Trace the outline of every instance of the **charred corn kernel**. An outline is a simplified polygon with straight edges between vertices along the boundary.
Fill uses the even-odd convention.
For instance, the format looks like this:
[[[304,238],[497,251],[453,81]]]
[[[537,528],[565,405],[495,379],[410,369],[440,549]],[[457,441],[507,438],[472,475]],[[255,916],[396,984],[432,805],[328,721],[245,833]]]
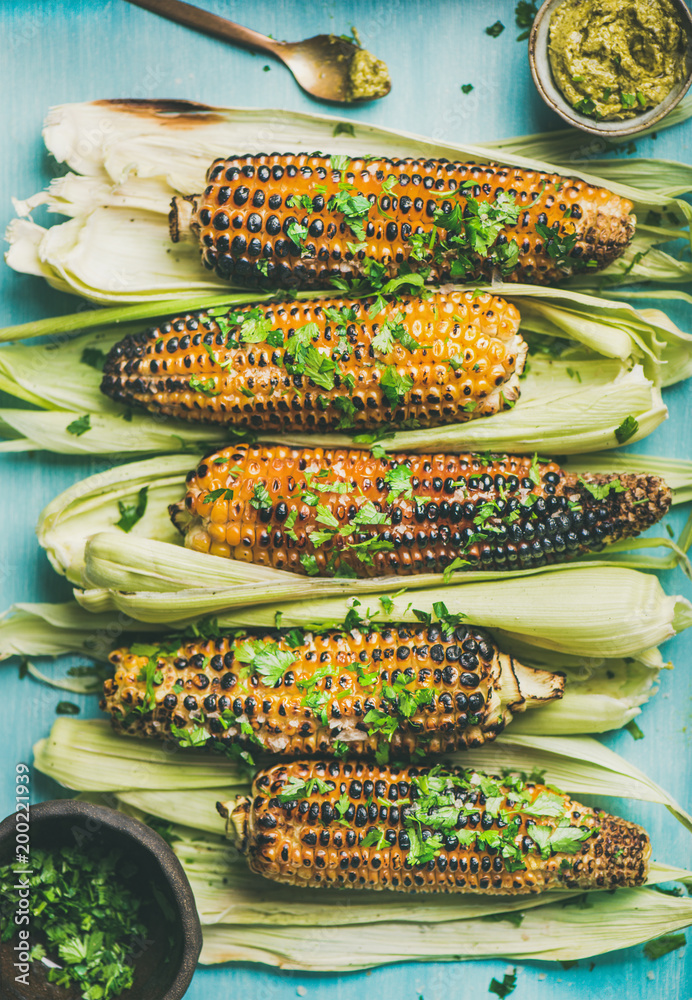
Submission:
[[[632,237],[635,224],[631,202],[582,180],[497,164],[458,163],[441,160],[337,158],[304,154],[265,154],[215,160],[209,169],[205,193],[173,200],[170,216],[171,239],[193,238],[201,244],[203,266],[234,283],[311,287],[327,287],[334,277],[369,275],[373,261],[382,266],[385,278],[396,276],[403,264],[423,272],[430,282],[453,279],[473,280],[499,273],[509,280],[548,284],[586,267],[602,268],[622,254]],[[474,216],[473,239],[466,225]]]
[[[228,537],[232,557],[308,575],[372,576],[440,571],[447,567],[498,570],[524,569],[564,561],[586,551],[600,551],[608,543],[636,535],[660,519],[670,506],[671,492],[660,478],[648,475],[565,474],[556,463],[523,456],[455,454],[394,454],[379,458],[363,450],[236,445],[208,457],[187,476],[187,494],[168,510],[190,549],[209,551],[211,521],[215,518],[214,505],[223,494],[228,503]]]
[[[251,870],[275,881],[307,887],[337,886],[417,892],[474,892],[515,895],[560,888],[605,889],[643,884],[647,876],[650,844],[645,830],[633,823],[580,804],[531,779],[501,778],[458,769],[377,765],[359,761],[348,762],[313,760],[278,764],[259,772],[254,779],[251,797],[217,805],[228,821],[228,834],[245,855]]]
[[[414,421],[421,426],[467,421],[511,407],[517,401],[527,346],[518,332],[520,315],[514,306],[491,294],[452,292],[424,299],[404,297],[370,317],[373,301],[333,299],[242,307],[235,312],[187,314],[138,335],[130,335],[112,348],[105,365],[101,391],[118,401],[184,419],[224,423],[261,430],[329,430],[347,427],[366,430],[384,422]],[[407,383],[389,388],[383,374],[391,365]]]
[[[500,650],[485,632],[472,626],[435,624],[424,627],[383,626],[379,631],[328,631],[324,633],[262,633],[183,642],[175,649],[134,646],[115,650],[110,658],[115,668],[114,678],[105,681],[102,708],[111,715],[115,729],[129,734],[179,740],[185,731],[189,742],[197,740],[260,746],[275,754],[336,753],[347,746],[349,754],[439,752],[479,746],[495,738],[518,712],[561,698],[565,679],[559,674],[525,667]]]

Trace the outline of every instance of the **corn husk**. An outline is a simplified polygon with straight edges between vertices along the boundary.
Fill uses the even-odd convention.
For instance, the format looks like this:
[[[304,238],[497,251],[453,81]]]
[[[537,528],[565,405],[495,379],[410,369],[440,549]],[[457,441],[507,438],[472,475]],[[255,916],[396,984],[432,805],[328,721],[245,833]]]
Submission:
[[[166,217],[172,194],[191,194],[203,190],[204,174],[213,157],[230,150],[259,151],[268,145],[281,152],[315,147],[332,153],[467,158],[482,162],[497,159],[526,168],[568,173],[608,187],[631,200],[641,221],[652,212],[666,218],[667,226],[642,224],[627,254],[602,274],[614,283],[651,279],[689,281],[692,266],[652,247],[676,237],[690,220],[687,204],[670,196],[670,165],[647,161],[648,186],[637,189],[638,171],[625,160],[617,177],[602,178],[574,167],[568,139],[562,164],[558,147],[553,163],[519,154],[511,146],[443,145],[417,136],[349,121],[355,134],[334,136],[337,118],[275,110],[227,109],[178,104],[172,114],[165,102],[138,102],[135,108],[124,101],[61,105],[50,110],[44,130],[46,147],[71,172],[53,181],[47,190],[15,204],[20,217],[9,226],[8,264],[18,270],[43,276],[55,287],[101,302],[157,300],[169,302],[194,290],[214,294],[223,288],[218,279],[202,271],[195,246],[168,243]],[[36,207],[45,204],[52,211],[71,216],[70,221],[46,230],[25,217]],[[683,182],[679,170],[672,185],[678,189]]]
[[[504,920],[490,926],[482,919],[464,921],[462,934],[457,923],[415,924],[396,922],[368,926],[365,932],[357,926],[319,927],[287,926],[267,930],[256,925],[222,923],[205,928],[201,964],[235,961],[252,961],[287,969],[318,972],[351,971],[402,961],[457,961],[500,956],[510,960],[549,960],[572,961],[633,945],[687,926],[692,920],[692,902],[643,889],[621,890],[614,896],[603,893],[589,894],[590,907],[586,912],[562,902],[529,909],[519,928]]]
[[[525,665],[566,672],[565,696],[555,703],[516,717],[513,726],[515,732],[532,735],[549,735],[602,732],[622,727],[642,712],[641,708],[657,690],[657,678],[664,661],[657,649],[647,650],[643,663],[631,657],[615,659],[601,659],[545,650],[532,644],[530,640],[520,642],[506,640],[502,647]],[[126,619],[114,622],[111,616],[94,616],[73,603],[59,605],[16,605],[0,619],[0,660],[15,656],[55,657],[68,653],[80,653],[105,662],[113,646],[131,641],[143,632],[140,623]],[[29,672],[41,682],[71,690],[81,683],[80,691],[87,694],[100,687],[100,680],[63,678],[58,670],[47,675],[29,663]],[[152,623],[146,635],[170,636],[170,630]]]
[[[95,793],[107,793],[107,802],[135,815],[168,820],[174,847],[190,879],[205,932],[204,960],[211,963],[250,957],[271,964],[314,969],[352,969],[394,961],[403,957],[468,958],[482,954],[512,957],[521,954],[541,958],[581,957],[644,940],[692,922],[692,903],[640,889],[579,895],[580,907],[566,905],[575,894],[568,891],[525,898],[420,896],[413,908],[409,899],[392,894],[300,890],[268,882],[250,873],[233,847],[221,838],[222,821],[214,807],[216,801],[247,791],[246,778],[232,761],[202,753],[152,747],[150,743],[116,735],[102,722],[61,719],[54,724],[50,737],[35,747],[36,768],[93,799]],[[692,820],[667,793],[627,762],[594,740],[565,737],[545,740],[502,737],[489,749],[456,756],[470,767],[520,769],[545,768],[546,778],[572,793],[634,798],[663,805],[690,830]],[[653,863],[648,884],[691,877],[684,869]],[[523,912],[520,935],[501,913]],[[331,942],[335,948],[308,951],[318,940]],[[596,928],[607,918],[608,933],[597,935]],[[376,943],[372,947],[356,944],[363,936]],[[492,933],[482,917],[493,917]],[[414,946],[401,948],[411,933]],[[353,948],[343,948],[343,940],[353,941]],[[367,923],[366,936],[358,928]]]

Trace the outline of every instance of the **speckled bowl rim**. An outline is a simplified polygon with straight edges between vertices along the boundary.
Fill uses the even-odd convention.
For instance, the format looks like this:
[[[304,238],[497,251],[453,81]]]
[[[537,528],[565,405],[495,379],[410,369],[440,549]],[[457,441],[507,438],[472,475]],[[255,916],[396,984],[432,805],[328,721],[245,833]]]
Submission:
[[[145,824],[114,809],[72,799],[60,799],[41,802],[30,806],[30,822],[33,828],[46,821],[72,820],[97,822],[110,830],[115,834],[133,840],[151,856],[153,862],[168,883],[177,911],[177,918],[183,930],[183,944],[177,972],[173,981],[158,1000],[182,1000],[190,984],[196,968],[202,945],[202,930],[191,887],[181,863],[166,841],[157,833]],[[16,814],[12,813],[0,823],[0,845],[4,845],[8,840],[14,842],[16,819]]]
[[[554,82],[547,53],[549,20],[553,12],[565,0],[544,0],[534,20],[529,39],[529,63],[536,88],[547,106],[569,124],[583,131],[606,138],[616,138],[634,135],[650,129],[669,114],[685,95],[692,84],[692,13],[682,0],[670,0],[681,15],[688,40],[687,67],[688,71],[686,79],[675,87],[660,104],[624,121],[599,122],[576,111],[564,97]],[[541,48],[545,43],[545,66],[541,66],[537,57],[537,48],[540,42]]]

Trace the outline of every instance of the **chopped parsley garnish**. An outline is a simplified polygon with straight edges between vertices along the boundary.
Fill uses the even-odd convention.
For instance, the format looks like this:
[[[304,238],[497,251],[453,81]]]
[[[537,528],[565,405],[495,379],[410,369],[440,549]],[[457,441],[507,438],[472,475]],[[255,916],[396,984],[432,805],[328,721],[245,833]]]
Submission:
[[[488,990],[489,993],[493,993],[502,1000],[514,992],[517,984],[517,980],[516,969],[511,973],[505,973],[501,982],[494,978],[491,981]],[[506,914],[507,919],[511,919],[512,914]]]
[[[97,370],[103,370],[103,369],[107,354],[98,348],[91,347],[87,347],[82,350],[80,362],[89,366]]]
[[[271,342],[271,346],[283,346],[283,333],[273,329],[272,321],[265,318],[260,308],[254,308],[242,314],[242,320],[240,324],[239,340],[245,343],[259,343],[268,341],[272,333],[277,334]]]
[[[344,396],[339,396],[334,399],[334,404],[343,414],[337,426],[337,429],[349,429],[355,425],[355,418],[356,408],[351,399]]]
[[[315,555],[303,554],[300,557],[300,561],[304,568],[308,576],[314,576],[319,575],[320,570]]]
[[[624,728],[629,732],[633,739],[639,740],[644,738],[644,733],[635,721],[631,720],[632,721],[628,722]]]
[[[537,8],[535,0],[518,0],[515,9],[515,23],[521,32],[517,37],[517,41],[522,41],[529,37],[532,26],[537,13]]]
[[[388,470],[384,477],[385,482],[389,488],[390,492],[394,498],[404,497],[411,499],[413,495],[412,486],[411,488],[412,473],[411,469],[405,464],[399,464]]]
[[[586,97],[581,99],[574,104],[574,109],[579,112],[586,115],[592,115],[596,113],[596,104],[590,97]]]
[[[125,532],[131,531],[134,526],[143,516],[147,508],[148,494],[148,486],[144,486],[138,491],[136,504],[128,504],[123,501],[118,500],[118,507],[120,514],[120,518],[115,525]]]
[[[639,424],[635,416],[629,415],[623,421],[615,430],[615,435],[619,444],[623,444],[633,436],[639,430]]]
[[[413,378],[408,375],[401,375],[394,365],[388,365],[383,368],[382,374],[380,380],[380,384],[384,391],[385,396],[390,406],[396,406],[405,395],[413,386]]]
[[[66,429],[69,434],[76,436],[80,436],[92,429],[90,421],[90,414],[86,414],[76,419],[67,425]]]
[[[178,727],[175,723],[171,723],[171,732],[180,747],[205,747],[210,737],[209,732],[203,727],[195,724],[190,727]]]
[[[333,131],[333,137],[343,134],[349,135],[355,137],[355,130],[353,124],[345,122],[337,122]]]
[[[196,375],[192,375],[189,381],[189,385],[192,390],[201,392],[208,397],[212,397],[220,394],[220,390],[215,390],[215,380],[212,376],[207,379],[200,378]]]
[[[275,643],[256,640],[246,640],[235,649],[235,658],[238,662],[249,665],[253,673],[259,674],[264,680],[267,686],[274,686],[297,659],[296,655],[289,650],[283,650]]]
[[[302,225],[292,220],[287,227],[286,234],[297,250],[302,251],[306,239],[308,235],[308,230],[307,226]]]
[[[468,94],[473,91],[475,85],[471,84],[465,84],[460,86],[462,87],[460,88],[463,94]]]
[[[221,487],[209,492],[203,499],[203,504],[211,503],[221,498],[229,501],[233,500],[234,493],[232,489]]]
[[[644,954],[651,960],[655,960],[665,955],[686,945],[686,937],[684,933],[674,933],[664,935],[648,942],[644,946]]]
[[[339,191],[330,198],[328,204],[329,209],[343,214],[345,223],[358,241],[363,241],[365,237],[364,221],[367,217],[371,206],[369,199],[362,195],[353,193],[352,185],[341,184]]]
[[[335,788],[334,782],[326,782],[317,777],[309,778],[305,782],[293,776],[284,786],[278,797],[280,802],[285,803],[294,801],[300,798],[306,798],[313,794],[315,787],[320,794],[326,794]]]
[[[350,157],[344,154],[330,156],[330,163],[332,170],[339,171],[341,172],[347,168],[350,162]]]
[[[622,106],[628,108],[632,108],[635,104],[637,99],[636,94],[632,93],[621,92],[620,97]]]
[[[334,389],[336,364],[330,357],[317,350],[314,346],[310,345],[305,352],[303,363],[302,373],[320,387],[327,390]]]
[[[79,706],[69,701],[59,701],[56,706],[55,711],[57,715],[75,715],[79,714],[80,710]]]
[[[578,481],[591,495],[594,499],[599,501],[605,499],[612,493],[622,493],[627,491],[619,479],[613,479],[603,484],[591,483],[587,482],[580,476]]]
[[[421,348],[421,344],[417,342],[402,323],[404,316],[400,313],[392,320],[386,321],[382,324],[372,342],[373,349],[383,354],[387,354],[392,350],[395,341],[399,342],[410,352]]]
[[[496,38],[505,30],[505,26],[502,22],[498,20],[491,25],[485,28],[485,33],[491,37]]]
[[[254,486],[252,498],[250,500],[251,506],[258,510],[270,510],[272,507],[272,503],[270,495],[264,485],[259,483]],[[233,495],[231,491],[231,497]]]
[[[86,843],[77,847],[67,846],[48,850],[33,847],[25,864],[6,865],[0,868],[0,895],[6,905],[0,919],[1,940],[12,941],[16,929],[10,914],[20,906],[20,893],[31,892],[31,935],[40,935],[40,941],[32,940],[29,961],[33,963],[47,957],[54,964],[42,967],[48,982],[75,990],[74,994],[90,1000],[112,1000],[133,986],[135,956],[139,954],[150,930],[143,921],[141,891],[149,886],[146,871],[141,871],[119,850],[104,851],[101,843]],[[161,903],[160,920],[168,920],[171,916]]]

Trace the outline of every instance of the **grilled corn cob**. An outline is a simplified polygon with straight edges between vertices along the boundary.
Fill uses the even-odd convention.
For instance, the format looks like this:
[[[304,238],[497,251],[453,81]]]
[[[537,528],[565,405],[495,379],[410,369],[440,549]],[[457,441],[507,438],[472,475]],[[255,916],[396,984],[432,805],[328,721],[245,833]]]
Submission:
[[[662,517],[670,505],[671,493],[661,478],[645,475],[566,475],[555,462],[515,456],[396,454],[379,458],[366,451],[342,449],[295,449],[279,446],[234,446],[207,457],[197,469],[188,473],[186,497],[169,508],[172,520],[185,536],[185,545],[199,551],[310,575],[372,576],[442,570],[448,567],[502,570],[528,568],[558,562],[640,532]]]
[[[228,818],[228,834],[247,858],[250,870],[276,881],[307,887],[338,886],[418,892],[477,892],[517,895],[557,888],[607,889],[643,884],[651,848],[645,831],[633,823],[582,805],[534,781],[510,776],[498,778],[458,769],[383,766],[362,762],[317,761],[280,763],[257,773],[250,797],[218,805],[219,811]]]
[[[131,335],[113,347],[105,363],[102,391],[118,401],[189,420],[202,420],[260,429],[328,430],[353,427],[364,431],[384,421],[413,421],[423,426],[465,421],[510,407],[517,400],[527,347],[518,332],[519,314],[514,306],[493,295],[452,292],[421,299],[406,296],[370,317],[373,301],[334,299],[239,308],[237,313],[187,314],[137,336]]]
[[[277,153],[214,160],[208,172],[205,193],[172,200],[170,233],[174,242],[189,235],[201,243],[203,265],[226,280],[242,283],[325,288],[335,276],[369,276],[374,262],[391,279],[406,264],[432,281],[473,280],[499,273],[511,281],[551,284],[584,267],[602,268],[620,256],[632,237],[635,223],[630,202],[579,179],[494,164],[456,163],[443,160],[388,160]]]
[[[563,696],[564,676],[523,666],[500,650],[486,633],[469,625],[434,624],[424,627],[385,626],[379,631],[329,631],[325,633],[255,634],[182,642],[177,648],[142,646],[117,649],[110,656],[116,675],[105,682],[102,709],[110,713],[115,729],[132,735],[162,737],[192,743],[210,740],[259,746],[276,754],[338,753],[346,747],[351,754],[424,751],[434,753],[481,745],[501,732],[516,713]]]

